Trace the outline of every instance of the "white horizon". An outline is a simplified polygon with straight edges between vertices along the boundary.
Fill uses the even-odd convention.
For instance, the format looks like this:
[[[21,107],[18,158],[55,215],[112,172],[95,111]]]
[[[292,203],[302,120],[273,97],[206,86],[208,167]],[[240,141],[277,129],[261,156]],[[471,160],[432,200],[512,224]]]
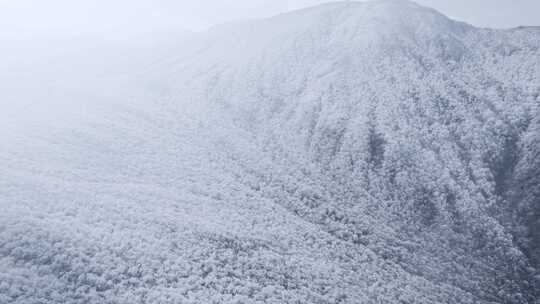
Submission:
[[[198,1],[186,0],[175,1],[169,0],[154,1],[146,0],[119,0],[113,1],[97,0],[90,2],[59,0],[42,1],[36,0],[0,0],[0,37],[13,39],[28,36],[61,36],[92,35],[121,37],[156,31],[177,30],[202,31],[214,25],[239,20],[263,18],[290,11],[320,4],[329,1],[313,0],[205,0]],[[478,27],[505,28],[540,25],[538,14],[540,10],[540,1],[530,0],[415,0],[420,4],[437,10],[455,20],[466,22]]]

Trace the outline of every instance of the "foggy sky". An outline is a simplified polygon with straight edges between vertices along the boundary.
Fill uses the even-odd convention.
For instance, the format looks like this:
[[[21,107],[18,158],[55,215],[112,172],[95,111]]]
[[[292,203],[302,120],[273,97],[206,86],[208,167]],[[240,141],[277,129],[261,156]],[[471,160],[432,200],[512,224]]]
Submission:
[[[327,2],[318,0],[145,0],[0,0],[0,35],[76,34],[104,34],[119,35],[167,29],[185,29],[195,31],[202,30],[212,25],[234,20],[266,17],[291,10]],[[540,0],[417,0],[416,2],[437,9],[452,18],[470,23],[476,26],[502,28],[523,25],[540,25]]]

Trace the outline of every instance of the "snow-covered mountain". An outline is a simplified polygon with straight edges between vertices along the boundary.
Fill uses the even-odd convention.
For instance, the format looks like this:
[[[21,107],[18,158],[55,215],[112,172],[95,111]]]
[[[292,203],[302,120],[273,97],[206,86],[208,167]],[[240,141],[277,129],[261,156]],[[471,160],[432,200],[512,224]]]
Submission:
[[[449,19],[437,12],[404,0],[384,0],[375,2],[339,2],[288,13],[268,19],[222,25],[183,40],[171,55],[170,49],[130,73],[75,85],[63,86],[31,100],[44,109],[29,117],[25,110],[9,111],[2,124],[0,147],[0,303],[537,303],[540,295],[540,45],[540,30],[534,27],[503,30],[480,29]],[[62,111],[50,106],[49,99],[62,100]]]

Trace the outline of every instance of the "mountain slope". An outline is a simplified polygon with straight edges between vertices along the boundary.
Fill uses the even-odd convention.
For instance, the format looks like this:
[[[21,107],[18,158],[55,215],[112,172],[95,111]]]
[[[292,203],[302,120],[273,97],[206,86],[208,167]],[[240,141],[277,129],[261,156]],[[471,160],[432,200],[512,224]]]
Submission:
[[[21,130],[19,125],[6,129],[0,154],[5,170],[0,176],[1,193],[0,238],[1,300],[10,303],[60,302],[87,303],[190,303],[505,303],[533,303],[538,300],[538,180],[538,133],[540,81],[540,32],[533,28],[505,30],[478,29],[449,19],[439,13],[407,1],[386,0],[366,3],[346,2],[328,4],[267,19],[220,26],[189,39],[173,58],[166,58],[144,68],[133,78],[94,88],[109,94],[96,94],[87,112],[46,122],[36,128]]]

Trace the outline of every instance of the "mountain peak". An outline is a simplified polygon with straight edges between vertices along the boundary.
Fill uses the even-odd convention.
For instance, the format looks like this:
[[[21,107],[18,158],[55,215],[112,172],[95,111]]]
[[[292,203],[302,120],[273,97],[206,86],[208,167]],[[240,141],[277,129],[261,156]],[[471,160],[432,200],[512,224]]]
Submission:
[[[461,22],[452,20],[443,14],[431,8],[425,7],[409,0],[377,0],[368,2],[348,1],[343,1],[327,3],[279,15],[265,20],[266,22],[283,24],[285,30],[289,33],[296,27],[311,28],[324,26],[326,30],[337,27],[342,28],[348,28],[352,31],[357,29],[374,35],[391,32],[398,35],[421,34],[453,34],[460,33],[472,27]],[[272,28],[279,28],[279,25],[273,24]]]

